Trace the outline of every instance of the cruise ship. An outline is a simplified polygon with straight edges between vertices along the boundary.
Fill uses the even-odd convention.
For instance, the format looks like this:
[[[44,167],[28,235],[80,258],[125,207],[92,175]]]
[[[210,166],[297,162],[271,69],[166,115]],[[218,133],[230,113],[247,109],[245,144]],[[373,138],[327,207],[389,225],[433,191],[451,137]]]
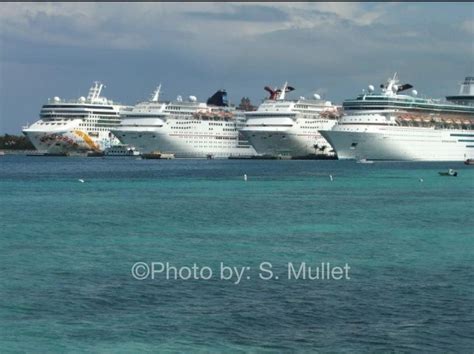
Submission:
[[[343,102],[344,115],[332,129],[321,131],[322,135],[329,141],[336,151],[339,159],[418,161],[461,161],[474,157],[474,77],[467,77],[462,84],[458,95],[446,96],[446,101],[419,97],[416,90],[411,90],[410,94],[402,93],[414,87],[410,84],[400,84],[396,74],[382,85],[380,93],[375,93],[372,85],[358,97]]]
[[[142,153],[150,153],[159,152],[165,154],[172,154],[178,158],[212,158],[249,157],[255,155],[255,151],[245,139],[240,135],[239,130],[245,124],[245,117],[244,113],[228,105],[226,90],[218,90],[206,103],[197,101],[196,96],[190,96],[186,101],[179,95],[175,101],[164,103],[159,101],[160,86],[158,88],[150,100],[138,104],[131,110],[125,112],[120,126],[112,130],[122,143],[133,146]]]
[[[49,99],[47,104],[43,105],[40,112],[40,119],[31,125],[23,127],[23,132],[29,139],[38,151],[46,153],[64,153],[93,151],[98,152],[119,143],[118,139],[111,133],[110,129],[120,124],[121,112],[127,107],[100,96],[104,85],[95,81],[90,89],[87,97],[83,97],[73,100],[66,100],[56,97]]]
[[[281,89],[274,89],[267,86],[265,90],[270,93],[270,97],[261,104],[255,112],[246,112],[246,123],[241,131],[255,149],[258,154],[282,158],[301,157],[311,155],[334,155],[332,148],[319,131],[323,129],[331,129],[340,115],[339,108],[328,101],[322,100],[318,93],[308,100],[301,96],[298,100],[289,100],[285,98],[285,94],[295,89],[285,83]]]

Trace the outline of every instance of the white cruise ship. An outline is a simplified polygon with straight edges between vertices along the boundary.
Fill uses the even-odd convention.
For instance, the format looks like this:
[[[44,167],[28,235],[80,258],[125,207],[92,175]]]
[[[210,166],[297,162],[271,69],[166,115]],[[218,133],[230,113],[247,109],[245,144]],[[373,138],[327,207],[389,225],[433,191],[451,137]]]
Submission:
[[[343,101],[344,115],[332,129],[320,132],[335,149],[339,159],[377,160],[420,161],[461,161],[474,157],[474,77],[467,77],[461,85],[459,95],[447,97],[447,101],[423,98],[418,98],[416,90],[412,90],[410,94],[403,94],[399,93],[414,87],[409,84],[400,85],[396,75],[381,86],[381,93],[374,93],[374,87],[370,85],[368,91],[363,93],[356,98]]]
[[[137,104],[132,110],[124,113],[121,126],[112,130],[122,143],[133,146],[142,153],[148,153],[159,152],[165,154],[173,154],[178,158],[212,158],[247,157],[255,155],[255,150],[239,134],[239,129],[244,125],[245,117],[243,113],[228,105],[226,92],[222,89],[215,93],[206,103],[198,102],[195,96],[190,96],[186,102],[179,95],[176,101],[165,103],[159,102],[159,87],[151,100]]]
[[[297,100],[291,100],[285,99],[286,93],[295,90],[286,84],[280,89],[264,88],[270,93],[270,97],[263,102],[256,111],[246,113],[246,125],[241,131],[255,149],[259,155],[267,155],[277,157],[299,157],[311,155],[335,155],[330,145],[319,132],[322,129],[331,129],[340,115],[338,108],[328,101],[322,100],[316,93],[312,99],[301,97]]]
[[[120,113],[126,107],[100,96],[104,85],[99,82],[94,82],[87,97],[81,97],[75,100],[65,100],[55,97],[42,106],[40,113],[40,119],[33,124],[23,128],[23,132],[29,139],[38,151],[46,153],[64,153],[93,151],[97,152],[102,151],[106,148],[119,143],[118,139],[109,130],[120,124]]]

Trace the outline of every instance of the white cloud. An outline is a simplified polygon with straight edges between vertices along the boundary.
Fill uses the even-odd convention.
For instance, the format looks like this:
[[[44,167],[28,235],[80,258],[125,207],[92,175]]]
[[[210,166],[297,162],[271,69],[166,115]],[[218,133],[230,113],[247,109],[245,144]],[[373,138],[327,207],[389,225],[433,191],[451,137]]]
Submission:
[[[353,3],[5,3],[0,14],[0,30],[3,35],[8,35],[28,41],[77,46],[105,46],[113,48],[128,48],[132,49],[148,47],[157,42],[157,37],[162,33],[178,37],[183,36],[187,37],[192,36],[203,38],[210,41],[225,38],[240,39],[291,28],[315,28],[345,20],[358,25],[368,25],[374,23],[382,14],[381,8],[368,11],[361,4]],[[285,18],[275,21],[264,20],[265,11],[256,14],[253,21],[248,21],[244,12],[239,19],[238,10],[247,9],[247,16],[258,8],[281,13]],[[214,20],[197,16],[200,14],[215,15]],[[258,16],[262,16],[262,20],[258,21]]]
[[[467,33],[467,34],[474,35],[474,20],[467,20],[461,23],[461,29]],[[471,45],[474,45],[472,42]]]
[[[308,95],[318,88],[332,100],[345,98],[369,84],[376,84],[397,70],[403,80],[407,79],[423,93],[420,83],[438,97],[465,75],[472,75],[474,55],[472,5],[455,4],[383,3],[164,3],[3,3],[0,14],[0,65],[1,85],[10,89],[0,100],[0,110],[5,117],[11,117],[11,127],[18,127],[13,118],[37,115],[37,107],[23,105],[25,92],[22,77],[27,78],[31,92],[26,94],[28,102],[36,102],[47,85],[54,93],[60,87],[74,94],[79,86],[98,78],[110,84],[108,92],[126,102],[141,96],[158,82],[163,82],[168,98],[183,93],[184,88],[194,95],[210,91],[217,87],[227,87],[234,97],[261,97],[263,84],[279,85],[287,80],[297,87],[296,95]]]

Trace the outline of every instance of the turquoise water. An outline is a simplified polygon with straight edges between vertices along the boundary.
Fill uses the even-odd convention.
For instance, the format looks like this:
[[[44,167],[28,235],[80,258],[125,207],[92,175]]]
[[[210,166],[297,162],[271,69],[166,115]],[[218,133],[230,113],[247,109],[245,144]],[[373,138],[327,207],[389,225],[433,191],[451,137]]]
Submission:
[[[159,351],[257,351],[384,352],[388,351],[471,352],[474,345],[474,240],[473,236],[474,168],[457,163],[388,163],[360,164],[342,161],[304,161],[152,160],[5,156],[0,158],[0,261],[2,276],[0,283],[0,351],[53,352],[75,351],[116,352]],[[154,279],[136,280],[130,272],[135,262],[168,262],[173,266],[208,266],[213,272],[211,279],[167,279],[160,272]],[[349,279],[287,279],[288,262],[316,266],[326,261],[335,266],[350,266]],[[240,283],[219,278],[220,262],[227,266],[248,267]],[[266,280],[259,278],[261,262],[270,262],[276,279]],[[451,167],[459,170],[458,178],[440,177],[437,172]]]

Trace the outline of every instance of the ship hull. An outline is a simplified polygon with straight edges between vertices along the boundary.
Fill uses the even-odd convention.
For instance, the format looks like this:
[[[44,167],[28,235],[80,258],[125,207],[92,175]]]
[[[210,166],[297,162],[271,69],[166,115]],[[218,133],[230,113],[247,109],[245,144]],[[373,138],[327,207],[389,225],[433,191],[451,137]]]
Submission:
[[[303,156],[320,152],[320,147],[329,145],[320,134],[309,135],[291,133],[287,132],[246,130],[248,131],[241,131],[259,155],[282,156],[292,157]]]
[[[256,155],[255,150],[249,145],[245,145],[239,146],[237,136],[225,136],[205,134],[196,135],[192,134],[182,134],[174,132],[168,132],[163,129],[137,131],[129,130],[112,130],[122,143],[135,147],[141,153],[152,153],[158,151],[161,153],[172,154],[177,158],[205,158],[210,157],[217,158],[240,157],[248,157]]]
[[[336,152],[339,159],[402,161],[463,161],[474,155],[474,132],[470,131],[449,129],[419,128],[395,127],[373,128],[369,126],[359,126],[355,129],[363,131],[351,131],[347,128],[343,130],[337,128],[320,132],[328,140]]]
[[[241,130],[242,133],[254,148],[259,155],[294,157],[306,156],[313,154],[329,154],[332,149],[330,145],[317,129],[305,130],[293,127],[287,129],[276,127],[246,127]],[[333,126],[332,122],[324,126],[325,130]]]
[[[102,151],[106,148],[118,143],[119,141],[114,136],[110,136],[108,132],[99,132],[96,137],[90,136],[88,133],[81,130],[51,131],[45,131],[26,129],[23,132],[39,152],[48,153],[80,153],[88,151]]]

